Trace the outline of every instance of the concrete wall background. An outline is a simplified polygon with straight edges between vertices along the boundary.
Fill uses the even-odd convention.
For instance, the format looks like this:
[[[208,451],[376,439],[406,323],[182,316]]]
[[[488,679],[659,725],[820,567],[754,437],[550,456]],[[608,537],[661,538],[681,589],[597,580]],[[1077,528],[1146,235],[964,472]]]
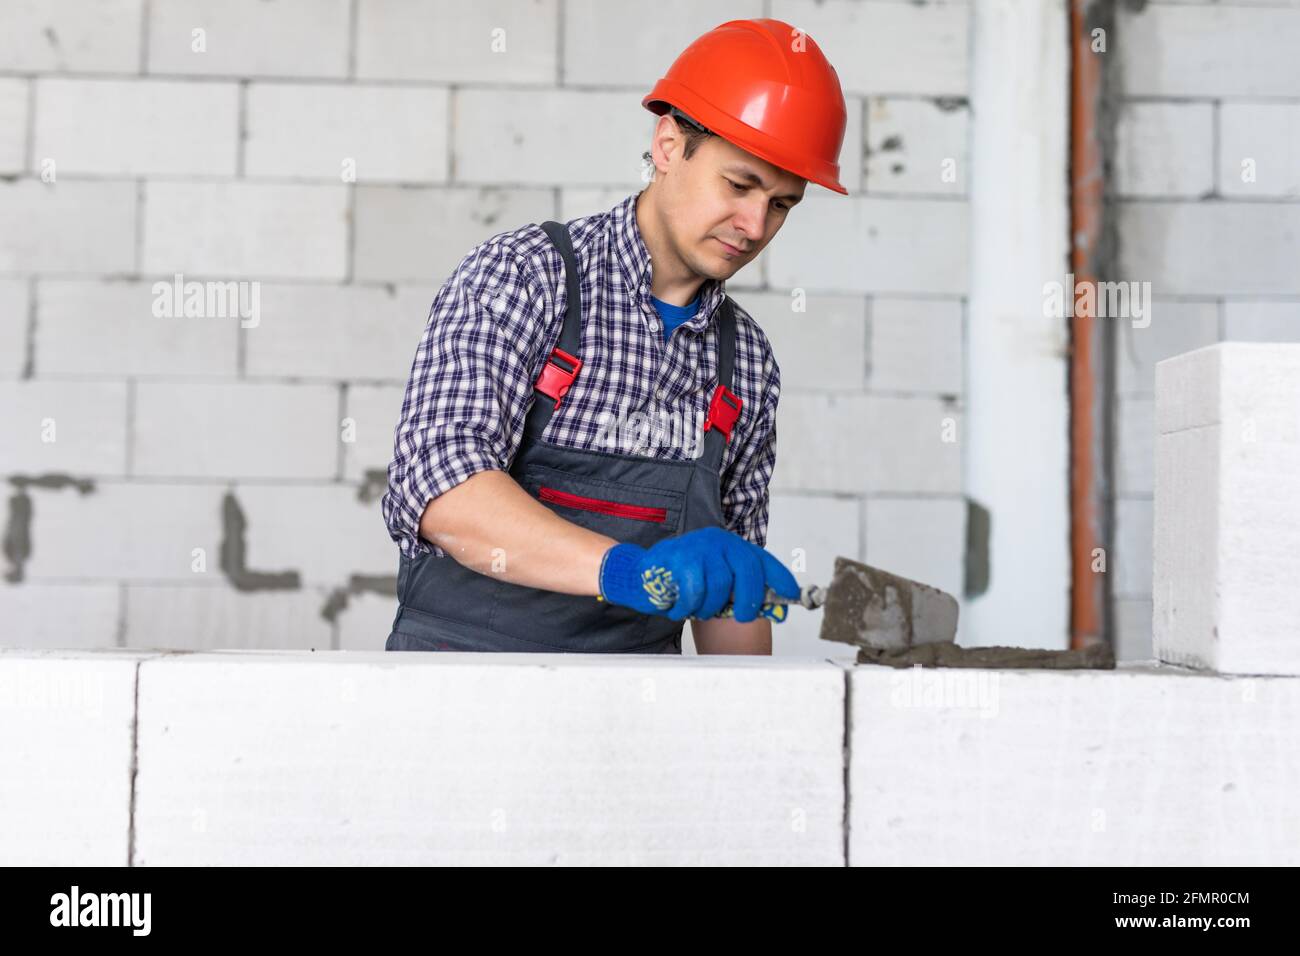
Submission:
[[[960,592],[965,521],[959,444],[939,441],[940,421],[963,410],[963,297],[967,286],[968,7],[962,3],[667,0],[649,17],[641,5],[560,0],[529,2],[89,0],[19,1],[0,9],[0,429],[0,472],[6,485],[0,643],[11,646],[381,648],[391,622],[397,554],[378,511],[402,390],[433,294],[463,254],[489,235],[527,223],[603,210],[642,185],[640,159],[654,122],[638,99],[690,39],[728,18],[773,15],[804,28],[837,64],[851,110],[842,164],[852,197],[817,195],[817,187],[763,256],[728,285],[772,337],[784,379],[768,548],[791,563],[803,552],[803,582],[826,581],[836,554],[864,558]],[[260,281],[261,321],[254,329],[228,317],[154,318],[152,283],[178,273],[187,280]],[[797,614],[778,631],[777,653],[819,654],[816,616]],[[791,312],[791,288],[807,291],[808,312]],[[495,28],[504,29],[505,53],[489,49]],[[191,50],[196,28],[205,30],[206,52]],[[954,160],[955,181],[942,180],[942,160]],[[355,160],[356,182],[340,176],[347,158]]]
[[[972,246],[970,146],[971,5],[890,0],[669,0],[651,21],[631,4],[553,0],[538,2],[87,0],[16,1],[0,9],[0,477],[4,482],[0,645],[377,648],[388,630],[396,555],[377,510],[401,393],[432,294],[461,256],[483,238],[526,222],[603,210],[642,185],[639,159],[654,121],[637,100],[679,49],[727,17],[774,15],[807,29],[838,66],[851,111],[842,163],[850,198],[816,189],[761,258],[728,284],[773,339],[784,378],[768,546],[808,583],[827,581],[835,555],[855,556],[960,593],[965,579],[968,358]],[[1291,55],[1300,39],[1300,3],[1155,3],[1120,11],[1110,51],[1121,77],[1113,184],[1120,238],[1117,278],[1153,283],[1151,326],[1116,325],[1114,588],[1120,656],[1150,657],[1152,372],[1156,360],[1221,339],[1300,341],[1300,77]],[[152,284],[180,272],[186,279],[260,282],[261,323],[254,329],[227,318],[154,318]],[[819,654],[816,615],[797,612],[778,629],[776,654]],[[791,289],[807,292],[808,312],[791,311]],[[206,52],[192,52],[194,29],[205,29]],[[492,30],[504,30],[505,52],[491,52]],[[340,176],[346,159],[356,161],[355,183]],[[950,418],[958,440],[939,437]]]
[[[1289,2],[1150,4],[1136,13],[1121,5],[1116,46],[1121,76],[1114,187],[1119,227],[1118,279],[1151,282],[1155,302],[1148,328],[1121,320],[1116,327],[1116,534],[1111,567],[1116,604],[1116,633],[1121,652],[1130,657],[1151,657],[1154,365],[1159,360],[1219,341],[1300,342],[1300,72],[1294,54],[1300,46],[1300,4]]]

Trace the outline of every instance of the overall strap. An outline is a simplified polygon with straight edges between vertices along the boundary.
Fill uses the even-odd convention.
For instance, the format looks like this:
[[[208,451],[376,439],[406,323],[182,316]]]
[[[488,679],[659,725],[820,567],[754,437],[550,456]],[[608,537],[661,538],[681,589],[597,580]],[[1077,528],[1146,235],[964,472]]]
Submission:
[[[558,342],[546,359],[535,385],[535,400],[526,417],[523,443],[532,444],[540,439],[554,411],[561,405],[584,363],[578,353],[582,327],[580,277],[568,229],[563,223],[548,221],[540,224],[562,256],[566,279],[566,310]],[[720,469],[726,445],[744,402],[730,390],[733,376],[736,319],[730,297],[725,295],[719,309],[717,329],[717,382],[704,425],[704,445],[700,460],[715,471]]]
[[[567,225],[553,221],[546,221],[540,225],[561,254],[566,280],[566,308],[561,331],[556,345],[543,363],[542,370],[535,384],[535,400],[526,417],[523,443],[531,443],[539,440],[553,413],[560,405],[582,366],[582,360],[578,354],[582,327],[582,311],[580,289],[580,276]]]
[[[726,444],[730,440],[732,428],[739,416],[743,402],[731,389],[734,362],[735,328],[736,323],[732,300],[725,295],[719,309],[719,321],[717,327],[717,385],[713,394],[704,426],[704,448],[700,460],[710,468],[720,471]]]

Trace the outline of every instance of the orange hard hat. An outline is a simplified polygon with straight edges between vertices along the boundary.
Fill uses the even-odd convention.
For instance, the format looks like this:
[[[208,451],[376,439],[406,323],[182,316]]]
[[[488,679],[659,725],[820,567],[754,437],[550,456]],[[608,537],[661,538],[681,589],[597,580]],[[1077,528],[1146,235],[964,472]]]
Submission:
[[[813,40],[784,21],[772,19],[729,20],[699,37],[681,53],[641,104],[660,116],[674,106],[702,126],[744,150],[794,174],[842,194],[849,192],[839,183],[839,157],[848,115],[837,73]]]

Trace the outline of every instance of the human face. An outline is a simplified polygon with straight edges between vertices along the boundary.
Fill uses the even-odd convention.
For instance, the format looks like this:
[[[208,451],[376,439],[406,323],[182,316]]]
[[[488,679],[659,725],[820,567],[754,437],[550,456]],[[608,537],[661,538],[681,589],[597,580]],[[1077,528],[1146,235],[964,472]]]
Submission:
[[[666,208],[665,222],[680,258],[697,274],[726,280],[755,258],[782,227],[790,211],[803,197],[807,181],[747,152],[715,134],[703,141],[689,160],[681,159],[680,153],[672,157],[671,188],[665,191]]]

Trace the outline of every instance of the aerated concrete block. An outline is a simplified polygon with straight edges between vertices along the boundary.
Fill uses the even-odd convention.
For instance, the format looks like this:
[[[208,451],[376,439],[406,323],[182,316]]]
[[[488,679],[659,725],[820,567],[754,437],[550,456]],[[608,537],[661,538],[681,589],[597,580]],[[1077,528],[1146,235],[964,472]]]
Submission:
[[[362,652],[173,655],[141,666],[135,865],[216,864],[778,864],[843,865],[843,669],[827,661],[693,660],[565,655],[563,661],[538,661],[538,655]]]
[[[122,650],[96,652],[0,650],[0,857],[5,866],[126,866],[128,859],[132,766],[132,740],[137,662],[149,655]]]
[[[1228,342],[1201,349],[1158,363],[1156,373],[1156,442],[1153,550],[1154,647],[1159,660],[1238,674],[1300,674],[1300,444],[1300,344]]]
[[[855,667],[849,674],[849,866],[1162,866],[1295,865],[1300,862],[1300,817],[1292,808],[1300,777],[1295,741],[1300,733],[1300,679],[1214,676],[1150,664],[1122,664],[1117,670],[1071,671]]]

